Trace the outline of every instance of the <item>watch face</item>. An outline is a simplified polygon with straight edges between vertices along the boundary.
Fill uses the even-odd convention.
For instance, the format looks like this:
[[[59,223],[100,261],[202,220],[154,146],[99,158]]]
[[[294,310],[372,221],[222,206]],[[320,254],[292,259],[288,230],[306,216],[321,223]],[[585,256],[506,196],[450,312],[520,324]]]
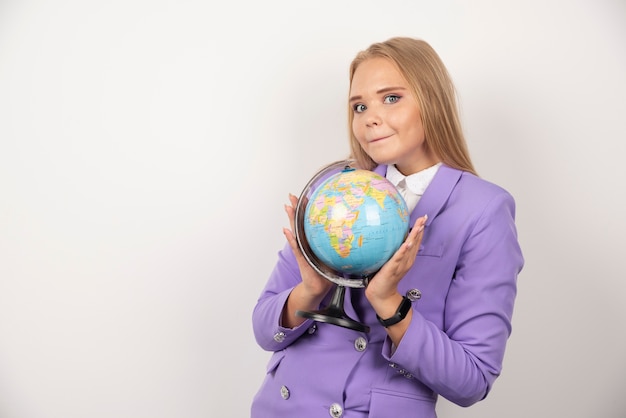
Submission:
[[[402,302],[399,308],[402,318],[405,318],[412,306],[412,302],[409,298],[405,297],[404,297]]]
[[[377,314],[377,318],[383,327],[388,327],[397,323],[404,319],[408,313],[412,306],[411,300],[404,296],[403,299],[396,312],[393,316],[387,319],[382,319]]]

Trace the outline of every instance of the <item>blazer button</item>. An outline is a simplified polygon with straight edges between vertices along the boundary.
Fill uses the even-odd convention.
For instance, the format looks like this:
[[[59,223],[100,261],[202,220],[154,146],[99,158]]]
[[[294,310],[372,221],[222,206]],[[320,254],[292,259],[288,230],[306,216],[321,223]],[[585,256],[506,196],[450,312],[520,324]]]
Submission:
[[[284,332],[280,331],[275,334],[273,338],[274,338],[275,341],[280,343],[284,341],[285,337],[286,336]]]
[[[317,325],[315,324],[312,325],[312,326],[308,328],[308,334],[313,334],[315,333],[317,329]]]
[[[411,289],[406,292],[406,296],[409,300],[413,302],[421,298],[421,291],[418,289]]]
[[[367,341],[362,337],[358,337],[355,341],[354,346],[357,351],[362,352],[366,349],[367,345]]]
[[[342,416],[343,414],[343,410],[341,406],[338,403],[334,403],[330,406],[329,410],[330,416],[334,418],[338,418]]]
[[[280,390],[281,394],[281,397],[285,400],[289,399],[290,395],[289,389],[285,386],[283,385]]]

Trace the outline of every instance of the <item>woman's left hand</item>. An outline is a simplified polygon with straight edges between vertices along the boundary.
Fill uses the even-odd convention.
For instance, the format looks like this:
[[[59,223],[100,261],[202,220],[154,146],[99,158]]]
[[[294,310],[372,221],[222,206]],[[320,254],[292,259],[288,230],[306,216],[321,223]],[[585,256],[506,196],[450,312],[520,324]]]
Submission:
[[[423,237],[424,227],[427,220],[427,214],[417,220],[404,242],[391,258],[383,266],[370,281],[365,291],[366,296],[377,312],[382,312],[386,311],[385,305],[390,304],[393,313],[397,307],[398,294],[397,285],[412,266],[414,262]]]

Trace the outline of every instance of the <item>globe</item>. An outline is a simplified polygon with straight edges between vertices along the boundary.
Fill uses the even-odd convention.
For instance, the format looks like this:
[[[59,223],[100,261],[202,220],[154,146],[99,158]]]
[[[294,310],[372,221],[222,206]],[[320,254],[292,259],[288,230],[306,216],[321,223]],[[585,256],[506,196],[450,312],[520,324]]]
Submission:
[[[343,307],[346,287],[362,288],[366,286],[371,278],[393,255],[405,240],[409,227],[409,215],[406,203],[395,187],[384,177],[372,171],[355,168],[353,160],[341,160],[325,166],[310,179],[300,195],[295,212],[295,234],[298,245],[308,264],[322,276],[337,285],[328,306],[316,311],[296,311],[296,315],[322,322],[326,322],[362,332],[369,332],[369,327],[347,316]]]
[[[311,249],[320,261],[334,270],[347,277],[364,277],[376,272],[389,260],[406,238],[409,224],[409,214],[406,204],[394,185],[384,177],[374,172],[362,169],[347,168],[327,178],[313,193],[306,207],[304,218],[304,232]]]

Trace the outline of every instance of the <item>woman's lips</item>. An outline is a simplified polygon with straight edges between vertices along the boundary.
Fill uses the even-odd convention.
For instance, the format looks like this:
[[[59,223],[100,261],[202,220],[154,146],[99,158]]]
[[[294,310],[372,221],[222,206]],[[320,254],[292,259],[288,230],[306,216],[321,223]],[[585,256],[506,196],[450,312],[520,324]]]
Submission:
[[[386,135],[388,136],[384,136],[376,138],[375,138],[369,141],[371,143],[378,142],[386,139],[390,137],[392,135]]]

